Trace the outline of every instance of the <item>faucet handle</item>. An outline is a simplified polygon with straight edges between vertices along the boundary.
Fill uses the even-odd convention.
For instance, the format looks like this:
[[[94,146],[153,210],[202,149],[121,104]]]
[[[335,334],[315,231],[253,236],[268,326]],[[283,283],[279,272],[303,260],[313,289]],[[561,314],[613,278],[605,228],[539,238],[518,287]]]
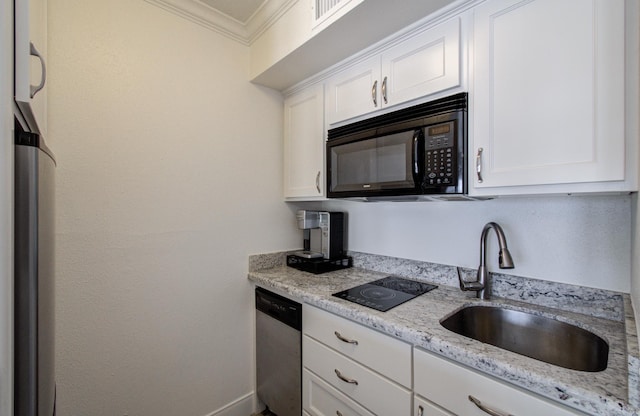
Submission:
[[[484,289],[484,284],[477,281],[472,281],[470,282],[463,280],[461,271],[460,267],[456,267],[457,272],[459,281],[460,289],[464,291],[479,291],[483,289]]]

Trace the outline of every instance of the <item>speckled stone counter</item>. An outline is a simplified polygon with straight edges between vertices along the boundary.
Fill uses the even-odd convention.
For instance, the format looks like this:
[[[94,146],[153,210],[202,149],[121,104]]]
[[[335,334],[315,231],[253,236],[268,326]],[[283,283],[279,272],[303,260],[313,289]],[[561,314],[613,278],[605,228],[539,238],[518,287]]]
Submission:
[[[640,361],[637,336],[629,296],[625,294],[499,274],[494,275],[493,298],[489,301],[482,301],[458,289],[457,275],[454,267],[359,253],[348,253],[354,257],[354,268],[316,275],[296,270],[285,265],[285,253],[249,256],[249,279],[258,285],[337,314],[436,353],[460,363],[571,407],[593,415],[637,415],[640,404]],[[440,325],[440,320],[463,307],[479,303],[486,305],[498,305],[517,310],[523,310],[564,321],[589,330],[606,340],[610,349],[608,366],[606,370],[594,373],[569,370],[513,353],[451,332]],[[332,296],[337,292],[384,277],[390,274],[437,284],[438,288],[384,313]]]

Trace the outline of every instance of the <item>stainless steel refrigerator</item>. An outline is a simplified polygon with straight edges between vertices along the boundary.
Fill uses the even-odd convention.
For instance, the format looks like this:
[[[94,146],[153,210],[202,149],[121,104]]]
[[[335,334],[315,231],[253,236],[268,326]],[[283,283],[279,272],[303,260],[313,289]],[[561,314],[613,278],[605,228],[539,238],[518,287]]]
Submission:
[[[54,178],[55,160],[52,153],[45,145],[43,139],[36,134],[25,132],[16,120],[15,133],[15,240],[14,251],[15,255],[14,342],[14,398],[15,416],[55,416],[55,370],[54,359],[55,347],[54,306],[55,302],[54,285]]]

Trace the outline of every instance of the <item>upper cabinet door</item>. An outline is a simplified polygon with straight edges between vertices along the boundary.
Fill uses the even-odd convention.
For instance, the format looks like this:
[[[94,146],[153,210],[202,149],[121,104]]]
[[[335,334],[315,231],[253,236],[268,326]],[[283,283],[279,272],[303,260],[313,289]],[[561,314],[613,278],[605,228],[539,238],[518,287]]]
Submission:
[[[381,53],[346,69],[327,81],[327,123],[333,124],[370,113],[383,108],[404,103],[460,86],[461,82],[461,37],[460,33],[461,27],[460,18],[453,18],[445,23],[408,37]]]
[[[381,57],[382,69],[382,78],[380,87],[383,105],[393,105],[408,101],[459,86],[461,82],[461,74],[460,55],[461,51],[460,18],[454,18],[449,21],[424,32],[384,52]]]
[[[332,124],[369,113],[381,108],[382,104],[378,86],[380,82],[380,56],[375,56],[351,67],[339,73],[328,80],[326,89],[327,105],[327,124]]]
[[[287,98],[284,105],[284,197],[299,200],[307,200],[324,199],[324,109],[324,93],[322,84],[317,84]]]
[[[473,183],[476,189],[496,187],[524,186],[511,193],[527,193],[526,186],[570,184],[569,191],[574,184],[625,180],[625,24],[623,0],[490,0],[475,8],[473,82],[471,113],[474,158],[471,162],[474,174]]]
[[[45,64],[47,51],[47,5],[46,0],[15,0],[15,64],[14,87],[15,100],[20,114],[26,124],[25,128],[33,132],[46,136],[47,125],[46,92],[46,68]]]

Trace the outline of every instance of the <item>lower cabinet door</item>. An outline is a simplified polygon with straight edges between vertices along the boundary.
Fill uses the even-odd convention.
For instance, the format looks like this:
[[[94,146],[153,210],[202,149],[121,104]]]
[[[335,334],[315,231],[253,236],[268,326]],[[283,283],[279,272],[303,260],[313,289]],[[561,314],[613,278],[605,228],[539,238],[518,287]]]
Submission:
[[[421,397],[416,395],[414,398],[414,416],[456,416],[451,413],[437,406],[432,403]]]
[[[306,413],[312,416],[375,416],[367,410],[333,387],[306,369],[303,372],[303,408]]]
[[[449,411],[460,416],[487,416],[487,413],[522,416],[566,416],[585,415],[578,411],[555,403],[542,397],[530,393],[492,378],[426,351],[414,349],[414,392]]]

